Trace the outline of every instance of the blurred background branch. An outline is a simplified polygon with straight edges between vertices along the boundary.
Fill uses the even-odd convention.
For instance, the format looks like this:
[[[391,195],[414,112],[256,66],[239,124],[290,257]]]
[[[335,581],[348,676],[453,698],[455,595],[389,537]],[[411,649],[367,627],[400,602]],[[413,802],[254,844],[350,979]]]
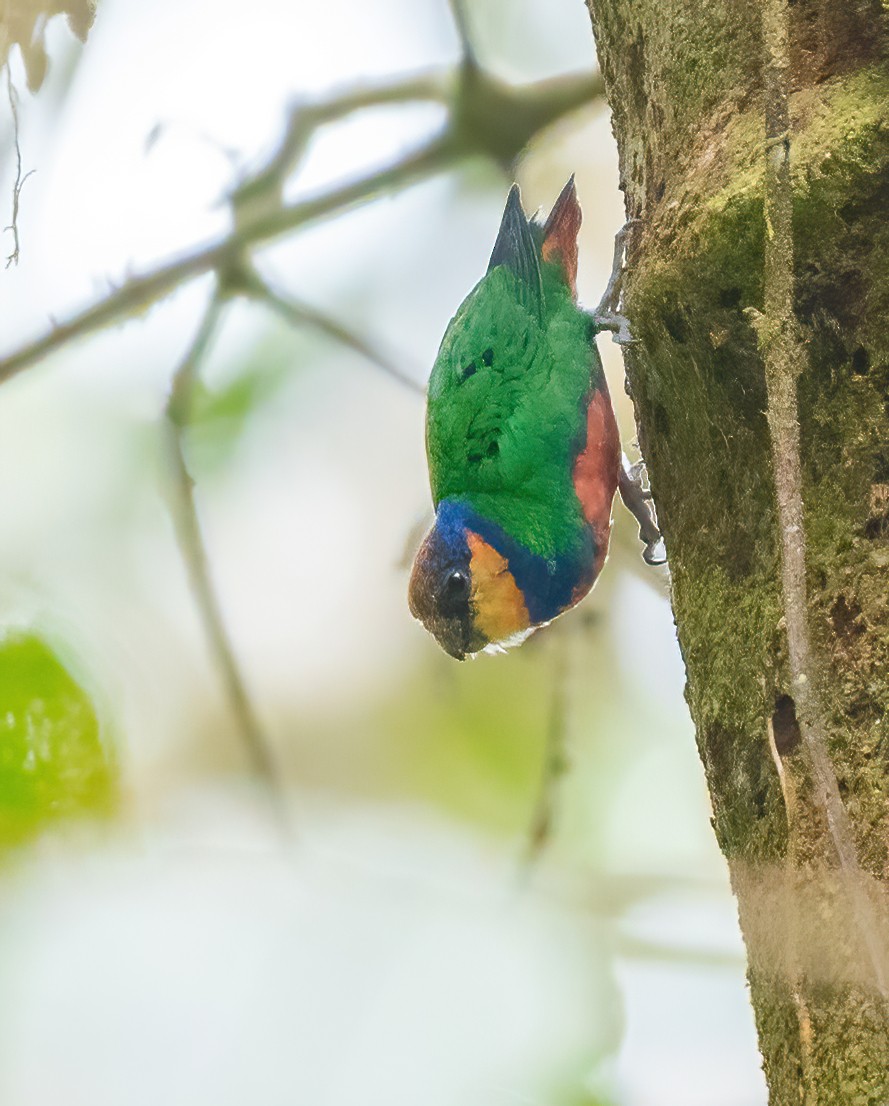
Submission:
[[[293,326],[306,325],[356,352],[406,388],[422,394],[423,389],[400,369],[397,363],[350,330],[314,308],[288,298],[273,289],[253,268],[245,265],[228,271],[226,286],[216,288],[192,342],[174,374],[165,413],[165,418],[172,485],[171,507],[179,548],[188,573],[191,589],[217,671],[220,676],[242,742],[256,776],[266,790],[273,811],[286,841],[291,835],[287,792],[239,663],[213,580],[195,497],[195,483],[188,468],[185,445],[201,363],[218,328],[226,297],[241,294],[267,306]]]
[[[286,839],[291,835],[286,792],[269,743],[248,690],[223,615],[220,601],[212,577],[194,494],[194,481],[189,471],[184,440],[190,420],[194,393],[203,359],[218,327],[224,301],[218,289],[212,297],[194,338],[175,372],[165,412],[165,425],[171,473],[172,495],[171,512],[182,557],[187,569],[191,588],[216,668],[220,674],[236,726],[256,776],[266,790],[271,809]]]
[[[295,300],[274,289],[254,268],[242,267],[231,287],[257,302],[265,305],[292,326],[303,326],[315,330],[356,353],[401,385],[416,394],[423,395],[426,391],[414,378],[403,371],[397,358],[384,352],[373,343],[313,306]]]
[[[289,114],[280,141],[262,166],[239,183],[229,196],[233,217],[232,231],[220,239],[196,247],[143,275],[132,277],[105,297],[0,359],[0,384],[76,339],[141,312],[196,276],[216,270],[224,283],[226,270],[237,266],[255,248],[384,193],[398,190],[477,155],[492,159],[509,175],[526,146],[542,131],[603,94],[601,75],[592,73],[512,86],[477,65],[469,51],[457,67],[383,84],[351,89],[315,103],[295,103]],[[419,150],[395,159],[391,164],[311,198],[287,204],[282,189],[298,169],[312,137],[320,128],[366,108],[433,100],[447,107],[447,119],[440,133]],[[458,24],[465,50],[469,43],[462,15]]]

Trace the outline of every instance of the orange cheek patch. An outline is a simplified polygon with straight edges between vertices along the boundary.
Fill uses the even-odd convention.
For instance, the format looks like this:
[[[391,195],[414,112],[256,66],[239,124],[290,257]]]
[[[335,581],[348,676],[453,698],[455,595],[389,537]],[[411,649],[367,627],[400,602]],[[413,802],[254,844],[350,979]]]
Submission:
[[[490,642],[500,642],[530,627],[530,619],[522,593],[518,587],[505,559],[479,535],[470,531],[467,535],[467,542],[471,553],[472,599],[476,611],[475,626]]]

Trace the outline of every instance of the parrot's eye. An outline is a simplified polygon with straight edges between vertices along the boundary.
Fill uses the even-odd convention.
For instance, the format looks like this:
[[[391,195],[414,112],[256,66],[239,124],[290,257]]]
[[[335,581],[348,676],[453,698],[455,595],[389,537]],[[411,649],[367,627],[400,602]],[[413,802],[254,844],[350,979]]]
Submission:
[[[471,590],[471,585],[469,577],[466,573],[460,570],[453,570],[445,577],[439,592],[439,607],[443,615],[457,615],[465,611]]]
[[[487,348],[482,354],[481,358],[482,362],[486,367],[490,367],[493,363],[494,357],[494,352],[492,348]]]
[[[461,381],[463,381],[475,374],[477,370],[477,366],[475,361],[472,361],[461,369]]]

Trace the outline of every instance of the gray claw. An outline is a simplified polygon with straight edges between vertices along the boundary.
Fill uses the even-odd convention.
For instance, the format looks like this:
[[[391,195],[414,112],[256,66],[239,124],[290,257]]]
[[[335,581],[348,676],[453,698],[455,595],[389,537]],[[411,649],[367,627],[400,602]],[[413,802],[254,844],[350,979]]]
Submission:
[[[642,554],[644,562],[651,566],[658,566],[667,563],[667,556],[665,544],[662,537],[655,542],[646,544]]]

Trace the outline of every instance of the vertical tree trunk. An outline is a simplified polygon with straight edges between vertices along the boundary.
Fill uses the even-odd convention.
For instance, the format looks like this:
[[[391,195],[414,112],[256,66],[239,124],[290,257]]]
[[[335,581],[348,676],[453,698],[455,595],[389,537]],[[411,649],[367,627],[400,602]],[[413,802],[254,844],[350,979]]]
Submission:
[[[748,952],[751,995],[773,1104],[889,1103],[889,1050],[886,887],[889,880],[889,128],[889,22],[885,0],[796,0],[789,7],[788,84],[796,321],[802,371],[789,399],[799,403],[800,480],[794,472],[796,421],[777,418],[781,400],[765,379],[771,348],[753,309],[764,310],[764,264],[777,230],[764,216],[766,155],[787,136],[773,133],[767,149],[763,12],[772,0],[588,0],[618,144],[628,216],[635,219],[624,298],[637,343],[626,358],[640,435],[670,556],[675,617],[688,675],[687,695],[712,798],[714,831],[728,860]],[[802,534],[776,506],[776,483],[790,495],[802,493]],[[807,559],[798,584],[809,593],[797,607],[787,570],[794,541]],[[795,657],[793,627],[810,636],[814,658],[808,668]]]

